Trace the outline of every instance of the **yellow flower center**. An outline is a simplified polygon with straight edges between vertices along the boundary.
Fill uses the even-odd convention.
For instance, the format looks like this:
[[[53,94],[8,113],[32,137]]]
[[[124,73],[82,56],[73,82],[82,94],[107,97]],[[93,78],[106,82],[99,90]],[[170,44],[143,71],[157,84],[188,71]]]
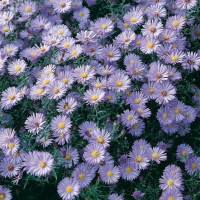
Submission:
[[[91,99],[94,101],[98,99],[98,96],[96,95],[92,95]]]
[[[81,11],[79,14],[80,17],[83,17],[84,15],[83,11],[82,13]]]
[[[9,28],[8,27],[4,27],[3,30],[4,32],[8,32],[9,30]]]
[[[138,39],[136,42],[137,45],[140,45],[141,43],[140,39],[139,41]]]
[[[65,127],[65,123],[64,122],[60,122],[58,125],[58,126],[60,129],[64,129]]]
[[[133,128],[136,129],[138,128],[138,123],[134,124],[133,123]]]
[[[129,27],[129,24],[128,23],[124,23],[124,27],[127,28]]]
[[[59,89],[58,88],[54,88],[54,91],[53,89],[54,94],[58,94],[59,93]]]
[[[180,109],[176,108],[175,107],[174,112],[175,114],[179,114],[180,113]]]
[[[168,118],[168,117],[167,113],[163,113],[163,118],[166,118],[164,119]]]
[[[103,70],[104,75],[105,74],[108,74],[109,71],[107,70]]]
[[[178,21],[173,21],[172,25],[176,27],[180,24],[179,23]]]
[[[140,98],[136,98],[135,101],[135,103],[139,104],[141,101],[141,99]]]
[[[71,53],[72,56],[75,56],[77,53],[76,49],[75,51],[74,49]]]
[[[93,131],[91,130],[93,129],[89,128],[86,130],[91,133]]]
[[[108,52],[108,56],[111,57],[113,57],[114,53],[113,55],[113,52]]]
[[[102,24],[102,29],[107,29],[107,24]]]
[[[39,78],[41,76],[41,72],[38,72],[37,75]]]
[[[153,158],[157,159],[159,157],[158,153],[153,153],[152,156]]]
[[[49,84],[50,80],[49,79],[45,79],[43,82],[45,85]]]
[[[182,156],[187,156],[187,152],[186,151],[182,151],[181,155],[182,153]]]
[[[47,138],[43,137],[42,138],[41,140],[44,142],[47,141]]]
[[[113,176],[113,172],[112,171],[108,171],[107,174],[108,177],[112,177]]]
[[[169,197],[168,200],[175,200],[175,198],[173,197]]]
[[[98,139],[98,143],[103,143],[104,141],[104,139],[100,137]]]
[[[117,81],[116,84],[116,86],[121,87],[123,85],[122,81]]]
[[[68,104],[66,104],[65,107],[66,110],[69,110],[71,106]]]
[[[154,92],[153,88],[149,88],[148,92],[151,94],[155,93]]]
[[[29,6],[28,5],[25,9],[26,12],[30,12],[31,11],[31,7]]]
[[[66,48],[70,47],[69,46],[69,43],[64,43],[63,47],[64,46]]]
[[[15,98],[15,95],[9,95],[9,99],[12,100],[16,99]]]
[[[63,30],[58,30],[58,34],[61,35],[63,34]]]
[[[13,50],[9,48],[7,50],[8,53],[11,53]]]
[[[81,75],[82,78],[87,78],[87,76],[88,76],[86,72],[83,72]]]
[[[186,117],[190,117],[190,113],[188,112],[186,112],[185,115]]]
[[[197,164],[196,163],[192,163],[191,166],[194,170],[195,169],[197,168]]]
[[[140,146],[140,149],[144,149],[144,146]]]
[[[63,78],[62,81],[63,82],[66,84],[67,82],[68,84],[68,79],[67,78]]]
[[[103,85],[100,83],[96,83],[95,86],[97,88],[99,88]]]
[[[62,138],[64,138],[65,134],[63,133],[61,133],[60,136]]]
[[[133,119],[132,115],[128,115],[127,118],[127,120],[132,120]]]
[[[149,48],[153,48],[154,47],[154,43],[153,42],[149,42],[148,45]]]
[[[171,57],[172,61],[177,61],[178,60],[178,56],[176,55]]]
[[[73,190],[72,186],[67,186],[66,188],[66,192],[71,193]]]
[[[133,17],[132,17],[130,21],[132,22],[136,22],[137,20],[137,18]]]
[[[19,152],[17,150],[13,155],[16,157],[20,156],[19,155]]]
[[[41,94],[45,91],[41,88],[37,90],[38,95],[39,94]]]
[[[81,173],[80,175],[79,173],[79,178],[80,180],[84,180],[85,179],[85,175]]]
[[[143,160],[141,156],[137,156],[136,158],[136,162],[142,162],[142,160]]]
[[[95,158],[99,156],[99,153],[97,151],[93,151],[92,154],[93,157]]]
[[[107,99],[110,100],[112,100],[112,96],[111,95],[107,95]]]
[[[71,155],[70,154],[66,154],[65,157],[66,160],[70,160],[71,159]]]
[[[169,40],[169,36],[168,35],[164,35],[163,38],[165,40]]]
[[[47,51],[46,50],[46,48],[44,47],[40,47],[40,51],[43,52]]]
[[[130,173],[134,170],[129,166],[126,167],[126,172],[129,173]]]
[[[167,185],[170,186],[174,185],[174,181],[171,179],[167,181]]]
[[[9,143],[8,147],[11,149],[14,147],[14,143]]]
[[[0,193],[0,200],[4,200],[5,198],[5,193]]]
[[[71,6],[76,7],[77,5],[77,3],[75,2],[71,4],[73,5]]]
[[[46,167],[46,162],[42,161],[41,163],[40,161],[40,167],[42,168]]]
[[[131,92],[131,90],[127,90],[129,91],[126,91],[125,95],[126,93],[126,96],[130,96]]]

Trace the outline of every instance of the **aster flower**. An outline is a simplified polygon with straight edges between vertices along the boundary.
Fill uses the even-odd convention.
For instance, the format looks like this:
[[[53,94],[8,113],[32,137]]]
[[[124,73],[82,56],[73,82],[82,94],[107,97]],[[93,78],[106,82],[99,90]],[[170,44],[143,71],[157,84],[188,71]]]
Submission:
[[[83,138],[84,139],[89,141],[91,137],[91,135],[96,128],[97,128],[96,123],[95,123],[91,121],[85,121],[87,122],[83,122],[79,127],[79,132],[80,134]]]
[[[175,165],[169,165],[164,169],[163,174],[166,175],[164,174],[169,174],[171,176],[177,176],[181,178],[182,178],[182,173],[180,168]]]
[[[177,190],[175,189],[171,189],[173,190],[168,190],[163,192],[160,198],[160,200],[172,199],[177,200],[183,200],[182,194]]]
[[[31,29],[38,32],[40,31],[47,30],[50,28],[51,24],[48,20],[48,19],[41,15],[38,15],[37,17],[32,20],[31,21],[31,22],[30,26],[31,24]]]
[[[140,49],[143,53],[150,54],[154,52],[156,52],[156,51],[160,45],[159,41],[157,39],[150,37],[146,37],[141,40],[141,45]]]
[[[8,57],[12,57],[16,55],[19,49],[16,45],[12,44],[6,44],[3,49],[7,52]]]
[[[173,64],[182,63],[183,61],[183,59],[185,55],[182,51],[176,50],[174,51],[171,52],[171,53],[167,55],[165,61],[168,63]]]
[[[177,39],[177,35],[175,31],[167,29],[162,30],[164,31],[159,35],[159,38],[162,42],[169,43],[175,42]]]
[[[70,71],[63,71],[65,72],[60,72],[56,78],[58,80],[62,81],[65,85],[66,89],[71,88],[72,83],[73,85],[74,80],[74,76],[72,72]]]
[[[96,143],[101,145],[105,148],[109,147],[111,145],[109,144],[111,141],[111,137],[110,133],[102,129],[97,128],[92,132],[91,139],[88,141],[91,143]]]
[[[159,36],[159,35],[162,31],[163,30],[163,26],[161,22],[156,19],[157,20],[150,20],[146,22],[143,26],[142,32],[143,36],[150,37],[155,37],[155,38]]]
[[[184,17],[178,15],[174,15],[174,16],[168,18],[166,22],[166,28],[177,31],[180,31],[183,27],[185,25],[185,21]]]
[[[6,177],[10,178],[17,175],[21,167],[21,164],[14,164],[14,163],[10,161],[5,157],[5,158],[1,160],[0,165],[0,175],[6,178]]]
[[[100,161],[104,159],[105,150],[103,146],[99,144],[91,143],[89,144],[85,147],[83,157],[88,163],[93,165],[99,163],[100,163]]]
[[[100,168],[99,171],[102,181],[108,184],[112,184],[118,182],[118,180],[120,177],[120,172],[118,167],[111,164],[111,165],[109,164],[107,165],[106,165]]]
[[[64,144],[69,142],[71,138],[71,132],[69,131],[67,132],[61,132],[63,133],[54,132],[53,135],[54,139],[55,137],[54,141],[58,144],[63,146]]]
[[[52,145],[53,140],[53,138],[52,140],[48,134],[43,135],[45,134],[41,134],[36,137],[36,141],[44,147],[42,148],[48,147],[51,143]]]
[[[60,149],[59,154],[60,159],[59,157],[59,159],[66,168],[70,168],[73,166],[71,165],[76,165],[78,163],[79,159],[79,155],[77,149],[72,148],[71,146],[66,146],[68,147],[64,147]]]
[[[192,123],[196,118],[197,114],[194,108],[190,106],[186,106],[186,108],[187,112],[186,110],[184,117],[185,115],[185,119],[182,121],[185,123]]]
[[[148,82],[147,84],[143,84],[141,90],[141,92],[145,95],[147,99],[155,99],[154,94],[155,93],[154,88],[155,83],[153,82]]]
[[[55,78],[54,74],[53,73],[45,74],[47,73],[42,73],[40,77],[38,79],[36,84],[40,85],[40,87],[43,87],[49,85],[54,82]]]
[[[123,200],[125,199],[121,196],[123,195],[113,194],[108,196],[108,200]]]
[[[104,66],[97,68],[97,74],[100,74],[102,76],[107,76],[113,74],[114,74],[114,73],[116,69],[114,66],[110,65],[105,65],[107,66]]]
[[[169,124],[173,122],[173,119],[171,115],[170,116],[170,111],[168,107],[160,107],[162,108],[158,109],[157,114],[157,116],[156,116],[158,120],[160,123],[161,124],[165,125]]]
[[[83,84],[88,81],[94,78],[95,72],[89,65],[82,65],[84,66],[80,66],[75,69],[74,70],[74,77],[77,81],[78,82]]]
[[[123,18],[124,21],[130,23],[132,25],[136,25],[134,26],[139,25],[142,23],[143,23],[143,15],[142,10],[138,7],[133,7],[130,11],[125,14]]]
[[[68,116],[63,115],[59,115],[55,117],[54,117],[52,121],[51,122],[51,127],[52,131],[60,133],[67,132],[71,127],[71,122],[70,118],[66,117]]]
[[[131,181],[135,179],[139,176],[140,172],[137,168],[136,165],[131,164],[129,159],[126,160],[128,161],[126,161],[119,166],[119,168],[121,175],[124,180],[128,180]]]
[[[8,88],[4,91],[2,92],[1,96],[2,96],[0,104],[2,109],[7,110],[9,109],[15,105],[20,101],[22,97],[21,98],[20,91],[15,87],[10,87]]]
[[[154,90],[155,92],[154,96],[156,100],[159,104],[165,104],[174,99],[175,99],[176,89],[172,84],[169,83],[171,82],[166,81],[164,82],[155,84],[154,86]]]
[[[89,186],[89,185],[95,176],[96,175],[95,170],[93,166],[88,164],[89,163],[82,163],[80,164],[76,167],[72,173],[72,177],[79,183],[80,187],[81,188],[85,188],[85,187]]]
[[[37,7],[35,2],[29,0],[25,0],[24,3],[22,3],[18,5],[18,10],[22,16],[26,16],[29,17],[37,11]]]
[[[105,94],[105,101],[112,103],[116,103],[117,101],[116,93],[113,91],[107,90]]]
[[[146,13],[149,19],[163,18],[166,17],[166,11],[165,7],[162,6],[158,4],[154,4],[147,8]]]
[[[98,56],[100,53],[101,55],[102,49],[103,48],[96,43],[87,43],[89,44],[85,44],[82,46],[83,50],[84,53],[90,56]]]
[[[137,113],[139,117],[145,118],[149,118],[151,116],[151,112],[149,108],[148,108],[144,105],[139,105],[136,111],[136,113]]]
[[[33,85],[31,89],[30,87],[30,92],[28,97],[33,100],[41,99],[45,94],[46,96],[46,91],[45,87],[41,87],[38,83],[37,85]]]
[[[130,78],[126,75],[123,73],[118,72],[116,73],[111,75],[108,80],[108,84],[114,91],[119,92],[124,91],[130,87]]]
[[[104,47],[102,51],[102,56],[105,61],[112,62],[119,60],[121,56],[120,52],[117,46],[113,45],[108,45]]]
[[[137,190],[132,194],[132,197],[135,199],[139,199],[143,197],[145,193],[141,193],[141,191]]]
[[[97,104],[103,101],[104,100],[105,92],[101,89],[97,88],[93,88],[88,90],[84,93],[84,95],[83,100],[86,101],[87,104],[92,105]]]
[[[137,123],[133,124],[133,125],[128,127],[129,131],[130,134],[137,137],[141,135],[143,130],[144,130],[145,124],[143,121],[144,120],[139,119]]]
[[[176,156],[177,158],[181,160],[179,161],[186,163],[186,162],[190,155],[191,156],[193,154],[193,150],[192,150],[191,146],[190,146],[186,144],[181,144],[177,147]]]
[[[11,200],[12,199],[11,190],[1,185],[0,186],[0,198],[2,198],[4,200]]]
[[[25,170],[26,170],[28,174],[31,174],[37,176],[45,176],[49,175],[53,167],[54,161],[53,157],[50,153],[46,152],[33,151],[28,153],[23,157],[23,161],[22,165],[23,165]]]
[[[73,15],[74,19],[75,19],[79,22],[83,21],[87,21],[90,15],[90,10],[88,9],[89,8],[83,7],[78,10],[74,11]]]
[[[173,122],[165,125],[161,124],[161,128],[164,132],[169,134],[173,134],[177,132],[179,128],[179,125],[177,123]]]
[[[71,6],[72,11],[73,10],[76,10],[82,7],[82,0],[72,0],[71,3],[72,8]]]
[[[189,10],[197,5],[197,0],[188,0],[190,1],[184,0],[177,0],[176,3],[177,8],[181,10]]]
[[[56,34],[43,34],[42,37],[42,43],[43,43],[50,46],[54,46],[58,47],[62,39],[62,37],[60,35]]]
[[[143,81],[146,73],[146,66],[144,64],[140,63],[137,64],[132,65],[128,65],[126,68],[126,70],[128,75],[131,75],[131,78],[134,79],[138,80],[139,81]]]
[[[186,170],[188,174],[192,176],[195,172],[199,172],[200,170],[200,157],[195,156],[191,156],[193,157],[190,157],[185,165],[185,170]]]
[[[75,199],[75,197],[79,195],[80,191],[80,187],[78,181],[74,180],[76,179],[65,177],[67,178],[62,179],[59,183],[57,189],[59,196],[64,200],[71,200]]]
[[[75,42],[74,38],[70,37],[64,37],[59,44],[58,47],[59,48],[62,50],[68,51],[67,50],[68,48],[75,44]]]
[[[52,3],[54,10],[58,13],[65,13],[69,11],[71,7],[71,0],[55,0],[57,1],[53,1]]]
[[[169,80],[174,81],[182,79],[181,78],[181,74],[178,70],[177,72],[177,69],[171,66],[167,66],[168,74],[168,76]]]
[[[9,24],[9,22],[13,19],[14,15],[15,14],[9,11],[3,11],[5,12],[1,12],[0,17],[0,25],[4,25]]]
[[[155,148],[149,148],[148,152],[147,150],[147,155],[150,160],[154,161],[158,164],[160,164],[160,161],[164,161],[168,159],[167,158],[166,152],[158,147],[153,147]]]
[[[131,151],[129,155],[130,159],[130,162],[131,164],[136,166],[136,169],[140,170],[145,169],[148,167],[149,163],[150,160],[149,160],[145,151],[143,150],[139,150],[135,149]]]
[[[20,143],[19,145],[20,141],[19,138],[16,136],[15,136],[10,139],[5,139],[3,145],[2,144],[3,148],[3,153],[6,155],[14,154],[19,149]]]
[[[34,114],[34,113],[30,116],[29,116],[25,122],[25,128],[29,130],[28,131],[29,133],[38,134],[44,127],[45,121],[46,123],[45,118],[45,117],[42,113],[38,113]]]
[[[195,70],[199,70],[200,62],[200,56],[197,55],[199,54],[192,52],[187,52],[184,57],[181,64],[182,64],[182,65],[184,69],[188,69],[192,71],[195,69]]]
[[[84,43],[95,43],[96,41],[96,33],[92,32],[94,31],[90,31],[84,30],[86,31],[79,31],[81,32],[77,33],[77,37],[76,35],[78,41],[80,41]]]
[[[125,56],[124,60],[124,64],[126,67],[138,65],[141,65],[142,63],[141,59],[138,55],[134,54],[129,54]]]
[[[63,38],[72,36],[71,35],[71,33],[69,29],[66,25],[62,24],[63,25],[56,25],[51,28],[51,33],[62,37]]]
[[[27,153],[22,149],[20,150],[15,151],[13,154],[12,154],[8,156],[7,157],[8,161],[10,161],[12,163],[17,164],[21,164],[22,162],[23,156]]]
[[[132,125],[137,123],[138,121],[138,116],[135,111],[131,110],[125,110],[123,114],[121,114],[121,120],[123,125],[128,126],[132,126]]]
[[[147,142],[146,140],[142,139],[138,140],[136,140],[133,145],[132,148],[132,150],[142,150],[140,151],[144,150],[145,152],[149,152],[148,151],[151,147],[152,146],[148,143]]]
[[[105,152],[105,155],[103,156],[105,156],[103,160],[99,161],[101,162],[97,164],[96,163],[95,168],[98,167],[96,168],[101,168],[101,167],[109,164],[112,165],[114,164],[114,160],[112,156],[111,156],[109,152]]]
[[[196,25],[195,25],[191,28],[191,32],[192,38],[193,40],[200,39],[200,25],[198,24]]]

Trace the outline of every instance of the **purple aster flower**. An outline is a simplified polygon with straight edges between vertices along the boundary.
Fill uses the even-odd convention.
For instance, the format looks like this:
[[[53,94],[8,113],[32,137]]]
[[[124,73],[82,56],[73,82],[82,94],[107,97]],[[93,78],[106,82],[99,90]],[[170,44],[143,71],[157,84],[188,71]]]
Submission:
[[[22,97],[21,98],[20,91],[15,87],[10,87],[8,88],[4,91],[2,92],[1,96],[2,96],[0,104],[2,109],[7,110],[9,109],[15,105],[20,101]]]
[[[62,39],[67,38],[65,37],[70,37],[71,36],[71,32],[67,26],[63,24],[61,25],[56,25],[51,27],[50,32],[52,34],[54,34],[62,37]]]
[[[66,168],[71,168],[72,166],[77,164],[79,160],[79,155],[77,149],[75,149],[70,146],[66,146],[66,147],[61,148],[59,152],[59,159]]]
[[[97,128],[96,123],[95,123],[91,121],[85,121],[87,122],[83,122],[79,127],[79,132],[80,134],[83,138],[84,139],[89,141],[94,130]]]
[[[187,69],[193,71],[194,69],[198,71],[199,70],[200,62],[200,56],[197,55],[199,54],[192,52],[187,52],[185,55],[185,56],[182,61],[182,63],[181,63],[184,69]]]
[[[50,174],[52,170],[54,164],[54,160],[52,155],[50,153],[46,152],[32,151],[34,152],[28,152],[23,158],[23,162],[22,164],[24,168],[27,172],[29,174],[31,174],[37,176],[46,176]]]
[[[184,17],[178,15],[174,15],[174,16],[169,17],[166,22],[166,28],[176,31],[180,31],[183,27],[185,25],[185,21]]]
[[[46,86],[54,82],[55,81],[55,77],[53,73],[51,73],[47,74],[43,72],[39,78],[38,79],[36,83],[36,84],[41,86],[42,87]]]
[[[157,114],[157,116],[156,116],[158,120],[160,123],[160,124],[165,125],[169,124],[173,122],[173,119],[171,115],[170,114],[170,109],[167,107],[160,107],[162,108],[158,109]]]
[[[158,47],[160,46],[160,42],[156,39],[151,37],[146,37],[142,39],[141,42],[141,46],[140,48],[143,53],[150,54],[157,51]]]
[[[95,143],[97,144],[93,143],[88,144],[86,147],[85,146],[83,157],[88,163],[93,165],[101,162],[101,160],[104,160],[105,149],[104,148],[102,145]]]
[[[130,134],[134,136],[139,137],[142,133],[143,129],[144,131],[145,123],[142,121],[144,120],[139,119],[137,123],[133,124],[133,125],[128,127],[129,131]]]
[[[165,7],[162,6],[158,4],[154,4],[147,8],[146,13],[149,19],[157,19],[166,17],[166,11]]]
[[[141,191],[137,190],[132,194],[132,196],[134,199],[138,199],[142,198],[145,194],[146,193],[141,193]]]
[[[163,192],[160,198],[160,200],[174,200],[172,199],[177,200],[183,200],[182,194],[177,190],[175,189],[171,189],[173,190],[168,190]]]
[[[129,155],[130,159],[130,163],[136,166],[136,168],[140,170],[145,169],[149,166],[149,161],[150,161],[147,156],[145,150],[141,150],[133,149],[130,153]]]
[[[136,111],[136,113],[137,113],[139,117],[145,118],[149,118],[151,116],[151,112],[149,108],[148,108],[144,105],[139,105]]]
[[[57,189],[59,196],[64,200],[72,200],[79,195],[80,191],[80,187],[78,181],[74,180],[76,179],[65,177],[67,178],[62,179],[59,183]]]
[[[39,15],[37,17],[31,20],[31,24],[29,25],[31,25],[31,29],[34,31],[40,32],[38,31],[48,30],[50,28],[51,24],[48,19],[43,16]]]
[[[159,20],[155,19],[156,20],[150,20],[146,22],[143,26],[142,32],[143,36],[148,37],[154,37],[154,38],[158,37],[160,33],[161,33],[163,29],[163,25],[162,24]]]
[[[22,149],[20,150],[15,151],[13,154],[12,154],[8,156],[7,157],[8,161],[10,161],[12,163],[17,164],[21,164],[23,156],[27,153]]]
[[[0,165],[0,175],[6,178],[6,177],[10,178],[17,175],[21,167],[21,164],[16,164],[12,162],[5,157],[5,158],[1,160]]]
[[[54,10],[58,13],[65,13],[69,11],[71,7],[71,0],[55,0],[57,1],[53,1],[52,3]]]
[[[136,165],[133,165],[128,158],[124,163],[122,163],[119,167],[120,172],[123,179],[131,181],[135,179],[139,176],[140,172],[137,168]]]
[[[20,145],[20,141],[18,137],[16,136],[13,137],[9,139],[5,139],[3,143],[2,144],[3,153],[6,155],[14,154],[18,150]],[[1,149],[1,145],[0,147]]]
[[[183,121],[183,122],[189,124],[187,123],[192,123],[196,118],[197,114],[195,109],[194,108],[190,106],[186,106],[186,109],[184,110],[187,110],[184,115],[185,117]]]
[[[163,150],[158,147],[153,147],[155,148],[149,148],[148,152],[147,150],[146,152],[149,159],[156,162],[158,164],[160,164],[160,161],[164,161],[167,160],[167,156],[165,150]]]
[[[74,19],[75,19],[79,22],[85,21],[84,22],[88,20],[90,16],[90,10],[88,8],[84,7],[83,7],[78,10],[74,11],[73,15]]]
[[[65,145],[63,144],[68,143],[71,138],[71,132],[69,131],[65,132],[59,133],[58,132],[54,132],[53,135],[55,142],[59,144],[60,145]]]
[[[94,105],[99,103],[103,101],[104,100],[105,92],[101,89],[97,88],[94,88],[87,90],[84,94],[83,100],[87,102],[86,103],[90,105]]]
[[[91,139],[89,141],[90,143],[94,143],[94,144],[96,143],[101,145],[105,148],[109,147],[110,145],[111,140],[111,136],[110,133],[102,129],[97,128],[92,132]]]
[[[167,144],[162,141],[160,142],[158,142],[157,145],[159,148],[165,151],[167,150]]]
[[[172,176],[177,176],[181,178],[182,178],[182,173],[180,168],[175,165],[169,165],[164,169],[163,174],[168,174]]]
[[[59,45],[58,46],[59,49],[67,51],[68,48],[75,44],[75,42],[74,38],[70,37],[64,37],[61,41]]]
[[[163,42],[165,43],[169,43],[176,42],[177,38],[177,35],[175,31],[167,29],[164,29],[162,33],[159,35],[159,39]]]
[[[133,145],[132,148],[132,150],[145,150],[143,151],[148,152],[149,148],[151,148],[151,145],[149,143],[148,144],[146,140],[142,139],[138,140],[136,140]]]
[[[71,3],[72,8],[71,6],[72,11],[73,10],[76,10],[82,7],[82,2],[83,4],[82,0],[72,0]]]
[[[169,134],[173,134],[177,132],[179,128],[179,125],[176,123],[173,122],[165,125],[161,124],[161,128],[164,132]]]
[[[148,82],[147,84],[143,84],[141,90],[144,95],[145,95],[148,100],[153,99],[155,99],[154,94],[155,93],[154,88],[155,83],[153,82]]]
[[[154,87],[155,94],[154,95],[155,98],[157,103],[161,104],[165,104],[171,101],[171,100],[175,99],[176,89],[170,82],[166,81],[164,82],[155,84]]]
[[[131,110],[125,110],[123,114],[121,114],[122,120],[122,124],[125,126],[132,126],[132,125],[137,123],[138,121],[138,116],[135,111]]]
[[[79,57],[82,52],[82,46],[78,44],[75,44],[71,45],[69,48],[68,47],[66,52],[63,59],[66,60],[74,59],[78,57]]]
[[[183,63],[183,59],[185,56],[185,55],[182,51],[176,50],[174,51],[173,51],[169,54],[166,56],[165,62],[168,63],[172,64]]]
[[[177,158],[181,160],[179,161],[186,163],[188,158],[193,154],[193,150],[192,149],[189,145],[185,144],[181,144],[177,147],[176,156]]]
[[[43,148],[47,147],[51,144],[52,144],[53,139],[51,139],[49,135],[43,136],[45,135],[41,134],[36,137],[36,141],[43,146]]]
[[[76,167],[72,173],[72,177],[79,183],[80,187],[80,188],[84,188],[88,186],[89,186],[89,185],[94,178],[96,174],[95,171],[94,167],[93,166],[88,164],[89,163],[82,163],[80,164]]]
[[[123,200],[125,199],[121,196],[123,195],[119,195],[115,193],[115,194],[110,195],[108,196],[108,200]]]
[[[200,170],[200,157],[195,156],[191,156],[193,157],[190,157],[185,165],[185,170],[186,170],[188,174],[192,176],[195,172],[199,172]]]
[[[193,40],[200,39],[200,24],[196,24],[198,25],[194,25],[191,29],[191,33],[192,37]]]
[[[108,164],[111,165],[112,164],[113,166],[114,162],[113,157],[111,156],[109,152],[105,152],[105,156],[103,160],[100,161],[100,163],[96,164],[95,167],[100,168],[103,166],[108,165]]]
[[[30,89],[30,94],[29,92],[28,98],[32,99],[33,100],[41,99],[46,93],[46,91],[45,87],[38,84],[37,85],[33,85]]]
[[[0,198],[3,200],[11,200],[12,199],[11,190],[1,185],[0,186]]]
[[[134,24],[134,26],[139,25],[142,23],[143,23],[143,15],[142,10],[138,7],[133,7],[130,11],[125,14],[123,18],[124,21],[129,23],[133,26]]]
[[[195,7],[197,4],[197,0],[188,0],[190,1],[186,0],[178,0],[175,2],[178,9],[183,10],[190,10],[190,9]]]
[[[90,31],[84,30],[86,31],[79,31],[81,32],[77,33],[77,37],[76,35],[78,41],[85,43],[95,43],[96,41],[96,33],[92,32],[94,31]]]
[[[168,74],[168,76],[169,80],[174,81],[182,79],[181,78],[181,73],[179,71],[178,72],[176,68],[171,66],[167,66]]]
[[[99,170],[99,171],[102,181],[108,184],[112,184],[118,182],[118,180],[120,177],[120,172],[118,167],[111,164],[107,164],[109,165],[102,166]]]
[[[132,65],[133,64],[129,64],[126,68],[127,74],[132,76],[130,77],[133,79],[135,79],[141,81],[143,81],[144,77],[146,73],[146,67],[145,65],[141,63],[139,63]]]
[[[71,122],[70,118],[66,117],[68,116],[63,115],[59,115],[55,117],[54,117],[51,122],[51,127],[52,131],[60,133],[67,132],[71,127]]]
[[[37,7],[35,2],[29,0],[25,0],[27,1],[23,1],[25,2],[18,5],[18,10],[22,16],[26,16],[29,17],[37,11]]]
[[[125,56],[124,60],[124,64],[126,67],[135,65],[140,64],[142,64],[141,58],[137,55],[135,54],[129,54]]]
[[[46,123],[45,118],[45,117],[42,113],[38,113],[34,114],[34,113],[30,116],[29,116],[25,122],[25,128],[29,130],[27,131],[34,134],[38,134],[44,127],[45,121]]]
[[[24,72],[27,65],[26,64],[24,60],[23,60],[17,59],[19,60],[16,60],[9,64],[8,69],[9,74],[12,75],[17,75],[17,76],[23,72]]]
[[[73,85],[74,80],[74,76],[72,72],[68,71],[63,71],[65,72],[60,72],[56,78],[64,83],[66,88],[69,89],[67,88],[71,88],[72,83]]]

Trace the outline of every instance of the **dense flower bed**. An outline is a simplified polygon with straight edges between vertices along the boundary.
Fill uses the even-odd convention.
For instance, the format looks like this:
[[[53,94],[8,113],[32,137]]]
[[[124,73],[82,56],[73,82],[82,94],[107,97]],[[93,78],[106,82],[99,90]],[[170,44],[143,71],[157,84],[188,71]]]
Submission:
[[[200,137],[199,133],[200,127],[200,76],[199,72],[200,64],[200,6],[197,0],[108,0],[41,0],[30,1],[0,0],[0,7],[0,120],[1,124],[0,133],[0,200],[19,199],[52,200],[59,199],[70,200],[74,199],[97,200],[105,199],[112,200],[146,199],[153,200],[165,200],[200,199],[200,154],[199,145]]]

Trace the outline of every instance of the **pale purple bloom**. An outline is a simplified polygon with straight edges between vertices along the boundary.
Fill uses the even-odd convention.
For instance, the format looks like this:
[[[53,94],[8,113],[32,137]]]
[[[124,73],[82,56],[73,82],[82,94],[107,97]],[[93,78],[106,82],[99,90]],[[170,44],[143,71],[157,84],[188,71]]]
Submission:
[[[102,50],[102,57],[105,61],[112,62],[119,60],[121,56],[119,49],[116,45],[109,45],[105,46]]]
[[[191,146],[190,146],[186,144],[181,144],[177,147],[176,156],[177,158],[181,160],[179,161],[186,163],[188,158],[193,154],[193,150],[192,150]]]
[[[88,8],[84,7],[83,7],[78,10],[74,11],[73,15],[74,19],[76,19],[78,22],[87,21],[90,16],[90,10]]]
[[[191,156],[193,157],[190,157],[185,165],[185,170],[186,170],[188,174],[192,176],[195,172],[199,172],[200,170],[200,157],[195,156]]]
[[[166,152],[158,147],[154,147],[152,148],[148,148],[150,149],[146,152],[149,159],[156,162],[158,164],[160,164],[160,161],[164,161],[168,159],[167,158]]]
[[[168,107],[160,107],[162,108],[158,109],[157,113],[156,118],[159,120],[160,124],[165,125],[169,124],[173,122],[173,119],[171,115],[170,116],[170,111]]]
[[[108,200],[123,200],[125,199],[121,196],[123,195],[113,194],[108,196]]]
[[[200,56],[197,55],[199,54],[192,52],[187,52],[185,55],[185,56],[182,61],[182,63],[181,63],[184,69],[187,69],[193,71],[194,69],[198,71],[199,70],[200,62]]]
[[[137,123],[133,124],[133,125],[128,127],[129,131],[130,134],[134,136],[139,137],[142,133],[143,129],[144,131],[145,125],[145,124],[143,120],[141,119],[139,119]]]
[[[64,144],[69,142],[71,138],[71,132],[69,131],[65,132],[61,132],[63,133],[54,132],[53,135],[54,139],[55,137],[54,141],[60,145],[64,145]]]
[[[26,16],[29,17],[37,11],[37,7],[35,2],[29,0],[25,0],[27,1],[24,1],[24,3],[18,4],[18,10],[22,16]]]
[[[168,67],[167,65],[168,75],[169,80],[174,81],[180,80],[181,78],[181,73],[179,71],[178,72],[176,68],[169,65]]]
[[[196,0],[188,0],[190,1],[186,0],[177,0],[176,3],[177,8],[181,10],[189,10],[193,8],[197,5],[198,1]]]
[[[157,41],[159,40],[151,37],[146,37],[141,40],[141,45],[140,49],[143,53],[150,54],[154,52],[156,52],[159,47],[160,46],[161,46],[159,41]]]
[[[158,4],[154,4],[147,8],[146,13],[149,19],[163,18],[166,17],[166,11],[165,7],[162,7],[164,6]]]
[[[132,150],[142,150],[140,151],[145,150],[143,151],[148,152],[149,148],[151,148],[151,145],[149,143],[148,144],[146,140],[142,139],[138,140],[136,140],[133,145],[132,148]]]
[[[173,51],[169,54],[166,56],[165,62],[168,63],[173,64],[182,63],[185,56],[185,55],[182,51],[176,50],[174,51]]]
[[[159,39],[163,42],[166,43],[170,43],[178,41],[177,40],[177,35],[175,31],[167,29],[164,29],[162,33],[159,35]]]
[[[136,111],[136,113],[137,113],[139,117],[145,118],[149,118],[151,115],[151,110],[144,105],[139,105]]]
[[[132,194],[132,196],[134,199],[138,199],[142,198],[145,194],[146,193],[141,193],[141,191],[137,190]]]
[[[1,185],[0,186],[0,192],[2,200],[11,200],[12,199],[11,190]]]
[[[19,149],[20,145],[20,139],[16,136],[13,137],[9,139],[5,139],[3,143],[2,144],[2,148],[0,144],[0,148],[4,149],[3,150],[3,153],[6,155],[14,154]]]
[[[179,128],[179,125],[176,123],[173,122],[165,125],[161,124],[161,128],[164,132],[169,134],[173,134],[177,132]]]
[[[67,60],[74,59],[80,56],[82,52],[82,46],[78,44],[74,44],[72,45],[68,48],[67,49],[67,50],[64,56],[64,60]]]
[[[174,16],[169,17],[166,22],[166,28],[177,31],[180,31],[183,27],[185,25],[185,21],[184,17],[178,15],[174,15]]]
[[[71,0],[55,0],[57,1],[52,1],[52,3],[54,10],[58,13],[65,13],[69,11],[71,7]]]
[[[138,121],[138,116],[135,111],[131,110],[125,110],[123,114],[121,114],[122,120],[122,124],[126,126],[132,126],[132,125],[137,123]]]
[[[68,89],[72,87],[71,86],[74,82],[74,76],[72,72],[70,71],[63,71],[65,72],[60,72],[56,78],[56,79],[61,81],[66,85],[64,86]]]
[[[179,200],[183,200],[182,194],[177,190],[175,189],[171,189],[173,190],[168,190],[163,192],[160,198],[160,200],[172,200],[170,199]]]
[[[15,60],[11,63],[8,65],[8,70],[10,75],[17,75],[17,76],[23,72],[24,72],[27,65],[24,60],[16,59],[18,60]]]

